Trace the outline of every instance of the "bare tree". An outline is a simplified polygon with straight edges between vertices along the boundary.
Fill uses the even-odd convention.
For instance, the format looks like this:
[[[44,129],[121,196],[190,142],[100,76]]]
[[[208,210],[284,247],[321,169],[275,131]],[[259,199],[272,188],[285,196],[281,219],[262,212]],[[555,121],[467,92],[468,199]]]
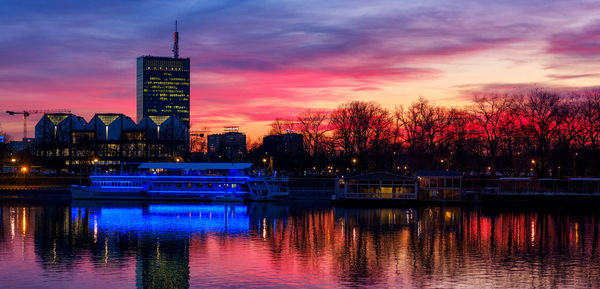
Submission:
[[[539,175],[547,175],[547,171],[551,148],[559,133],[564,118],[562,116],[563,110],[561,100],[558,94],[540,89],[535,89],[530,91],[522,97],[523,101],[516,103],[518,119],[520,123],[521,133],[532,140],[530,149],[533,154],[532,164],[537,170]]]
[[[269,135],[276,135],[283,134],[289,132],[294,131],[296,126],[295,122],[293,120],[276,118],[271,124],[271,130],[269,131]]]
[[[205,126],[206,127],[204,127],[198,131],[192,131],[190,134],[190,148],[192,152],[206,153],[207,151],[207,139],[208,135],[210,132],[210,128]]]
[[[402,107],[397,108],[394,114],[401,128],[399,134],[407,147],[411,158],[411,164],[414,168],[429,167],[436,165],[436,160],[439,156],[439,150],[442,145],[447,145],[448,121],[446,108],[431,105],[427,99],[421,97],[418,101],[414,103],[405,109]]]
[[[573,109],[579,114],[581,122],[580,138],[577,143],[580,150],[585,147],[589,148],[591,159],[594,160],[600,159],[600,89],[596,89],[588,92],[584,92],[578,97],[582,100],[579,105]],[[592,173],[597,176],[599,168],[597,162],[590,162]],[[572,111],[573,115],[575,111]]]
[[[474,103],[471,109],[473,120],[476,122],[484,137],[487,153],[491,166],[492,173],[497,169],[496,165],[498,153],[503,131],[502,128],[507,113],[509,113],[509,105],[510,101],[508,96],[495,94],[487,94],[485,95],[475,95],[473,101]]]
[[[356,156],[360,162],[357,167],[366,168],[382,167],[384,161],[382,157],[388,149],[392,136],[392,118],[389,112],[376,103],[372,102],[364,102],[354,101],[339,106],[332,114],[331,119],[331,125],[347,159],[351,156]]]
[[[325,145],[326,139],[326,135],[328,131],[328,123],[329,117],[326,111],[311,110],[309,109],[299,114],[297,126],[299,132],[303,135],[308,155],[317,156],[324,153],[326,148]]]

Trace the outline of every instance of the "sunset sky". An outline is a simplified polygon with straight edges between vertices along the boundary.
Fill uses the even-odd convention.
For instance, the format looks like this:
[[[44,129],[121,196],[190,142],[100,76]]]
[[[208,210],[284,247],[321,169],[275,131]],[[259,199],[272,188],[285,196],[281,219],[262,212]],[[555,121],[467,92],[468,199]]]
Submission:
[[[44,1],[3,0],[0,10],[0,128],[16,139],[22,138],[22,120],[16,116],[7,116],[6,110],[67,108],[89,120],[96,113],[112,112],[124,113],[135,119],[136,57],[143,55],[170,56],[175,18],[179,21],[181,57],[191,57],[191,112],[192,130],[208,127],[215,133],[225,126],[235,125],[252,138],[258,138],[268,131],[268,125],[274,118],[290,118],[306,108],[330,109],[350,100],[376,101],[389,108],[410,103],[422,95],[437,104],[449,106],[467,104],[475,91],[503,92],[535,86],[553,88],[584,88],[598,86],[600,77],[600,1],[416,1],[312,0],[290,1],[116,1]],[[29,124],[29,137],[41,115],[32,115]]]

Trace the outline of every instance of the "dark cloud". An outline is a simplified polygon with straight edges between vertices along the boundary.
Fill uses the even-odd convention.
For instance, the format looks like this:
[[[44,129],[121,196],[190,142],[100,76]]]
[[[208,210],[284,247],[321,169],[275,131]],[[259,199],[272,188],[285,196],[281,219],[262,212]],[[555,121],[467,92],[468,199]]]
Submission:
[[[600,27],[598,22],[585,23],[568,29],[582,15],[593,15],[599,8],[595,1],[424,1],[399,3],[395,0],[369,1],[348,0],[344,1],[160,1],[154,0],[108,1],[27,1],[5,0],[0,10],[4,33],[0,33],[0,100],[8,106],[21,107],[24,101],[35,102],[40,106],[52,105],[49,100],[59,97],[84,113],[99,109],[133,112],[135,99],[135,58],[141,55],[170,55],[174,19],[180,20],[181,55],[192,59],[192,102],[198,109],[192,112],[198,120],[217,120],[222,112],[238,115],[246,121],[262,122],[267,118],[295,112],[312,102],[338,103],[353,98],[352,92],[378,91],[383,85],[434,79],[445,73],[437,66],[456,58],[521,44],[531,49],[536,47],[548,54],[560,56],[560,60],[550,61],[547,66],[598,60]],[[558,80],[593,76],[592,72],[558,73],[552,71],[547,75]],[[473,87],[455,88],[459,91],[486,89],[504,90],[511,88],[505,84],[473,84]]]

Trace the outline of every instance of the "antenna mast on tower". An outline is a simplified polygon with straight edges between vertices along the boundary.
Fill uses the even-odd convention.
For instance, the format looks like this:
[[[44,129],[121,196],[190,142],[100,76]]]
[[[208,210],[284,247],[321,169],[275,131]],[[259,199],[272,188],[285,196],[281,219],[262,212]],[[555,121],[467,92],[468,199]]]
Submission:
[[[178,58],[179,56],[179,37],[177,27],[177,19],[175,22],[174,43],[172,52],[174,53],[174,58]]]

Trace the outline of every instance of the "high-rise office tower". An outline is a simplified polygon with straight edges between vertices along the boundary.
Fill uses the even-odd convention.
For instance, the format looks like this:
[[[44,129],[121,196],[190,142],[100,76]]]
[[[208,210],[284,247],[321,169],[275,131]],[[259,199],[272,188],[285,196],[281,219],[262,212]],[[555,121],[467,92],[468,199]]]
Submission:
[[[177,30],[177,21],[176,23],[174,35],[173,57],[142,56],[137,58],[137,117],[136,121],[140,121],[144,117],[150,115],[175,115],[190,129],[190,58],[179,58],[179,36]]]

